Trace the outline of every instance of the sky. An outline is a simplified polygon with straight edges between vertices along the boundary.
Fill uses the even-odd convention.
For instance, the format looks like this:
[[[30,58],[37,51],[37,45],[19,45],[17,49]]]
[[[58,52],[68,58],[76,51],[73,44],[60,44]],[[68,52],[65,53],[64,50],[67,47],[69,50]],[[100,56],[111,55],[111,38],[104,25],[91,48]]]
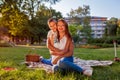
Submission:
[[[113,17],[118,18],[120,19],[120,0],[61,0],[61,1],[56,3],[56,4],[50,6],[57,11],[60,11],[62,13],[63,17],[67,17],[67,12],[68,14],[71,10],[72,8],[73,10],[78,8],[79,6],[83,7],[83,5],[89,5],[90,7],[90,15],[92,16],[105,17],[109,18]]]

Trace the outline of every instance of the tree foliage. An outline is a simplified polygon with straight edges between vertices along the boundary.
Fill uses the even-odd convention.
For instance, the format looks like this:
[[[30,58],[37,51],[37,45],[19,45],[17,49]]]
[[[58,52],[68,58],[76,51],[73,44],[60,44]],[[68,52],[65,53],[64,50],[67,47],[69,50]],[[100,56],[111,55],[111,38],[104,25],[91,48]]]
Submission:
[[[21,35],[22,35],[22,33],[27,26],[28,24],[28,18],[25,14],[21,12],[17,6],[17,3],[13,0],[14,1],[10,0],[12,1],[6,1],[2,6],[1,13],[2,11],[2,18],[1,22],[2,26],[7,27],[9,29],[9,33],[14,36]]]
[[[120,18],[117,23],[118,27],[117,30],[117,35],[119,35],[120,37]]]
[[[15,36],[17,37],[21,36],[19,37],[28,37],[26,38],[31,39],[31,43],[34,43],[34,41],[40,42],[42,39],[46,38],[47,30],[48,32],[47,20],[50,16],[51,18],[51,12],[52,14],[53,15],[62,17],[61,13],[59,12],[57,12],[53,9],[50,10],[49,8],[44,5],[43,6],[43,2],[49,2],[51,4],[56,4],[54,3],[61,1],[59,0],[1,0],[0,3],[0,11],[2,14],[2,18],[0,20],[1,26],[7,28],[8,32],[9,35],[15,37]]]
[[[79,41],[80,37],[79,39],[80,31],[81,29],[82,31],[83,27],[82,25],[78,25],[72,24],[74,25],[69,25],[69,29],[73,38],[73,39],[75,43]]]
[[[118,19],[113,17],[111,18],[109,18],[111,19],[106,22],[107,29],[107,32],[108,36],[116,36],[117,34],[117,30],[118,26],[117,23]]]
[[[70,18],[70,23],[73,24],[81,25],[84,27],[79,31],[83,33],[82,36],[89,38],[91,37],[91,33],[90,20],[90,7],[87,5],[83,5],[83,7],[79,7],[76,9],[75,10],[71,9],[70,13],[68,15]]]

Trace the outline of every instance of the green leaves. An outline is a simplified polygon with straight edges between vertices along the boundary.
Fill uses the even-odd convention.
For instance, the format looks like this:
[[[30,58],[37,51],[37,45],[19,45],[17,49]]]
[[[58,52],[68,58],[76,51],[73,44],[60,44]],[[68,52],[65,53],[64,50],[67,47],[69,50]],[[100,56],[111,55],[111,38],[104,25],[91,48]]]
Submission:
[[[59,1],[61,0],[2,0],[0,3],[0,9],[2,14],[2,18],[0,18],[0,28],[1,26],[7,28],[8,31],[4,33],[13,37],[17,37],[24,39],[22,38],[30,39],[31,43],[38,42],[38,41],[40,42],[41,40],[46,38],[46,36],[48,29],[47,22],[48,18],[54,16],[58,17],[62,17],[61,13],[60,12],[56,12],[54,9],[50,8],[50,9],[43,4],[43,2],[53,2],[54,4]],[[3,33],[5,32],[1,32]]]
[[[112,18],[106,22],[107,30],[107,35],[110,36],[116,36],[117,34],[117,30],[118,26],[117,23],[118,19],[113,17],[114,18]]]

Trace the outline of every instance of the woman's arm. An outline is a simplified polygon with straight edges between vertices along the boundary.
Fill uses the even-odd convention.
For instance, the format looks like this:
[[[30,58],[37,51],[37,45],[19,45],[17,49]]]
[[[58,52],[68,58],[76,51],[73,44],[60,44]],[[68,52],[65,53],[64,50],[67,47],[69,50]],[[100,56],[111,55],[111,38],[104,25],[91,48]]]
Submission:
[[[69,45],[65,47],[68,48],[64,51],[67,51],[62,55],[60,56],[64,57],[68,57],[73,55],[74,47],[74,43],[70,40],[71,41],[67,41],[70,43],[67,44]]]
[[[57,56],[61,56],[62,55],[68,51],[69,43],[68,39],[67,41],[64,49],[60,51],[54,51],[53,53],[57,55]]]
[[[63,57],[61,56],[55,56],[52,60],[52,64],[56,64],[58,61],[59,60]]]
[[[52,64],[56,64],[59,59],[63,57],[68,57],[73,55],[74,46],[73,42],[69,40],[68,42],[67,40],[67,43],[64,50],[63,50],[64,53],[61,55],[56,56],[52,61]],[[62,52],[62,51],[61,51],[61,52]]]
[[[67,41],[64,49],[58,52],[59,51],[54,51],[53,53],[59,56],[62,56],[67,54],[68,55],[67,53],[72,54],[71,52],[73,49],[71,48],[74,48],[73,41],[72,43],[71,39],[67,39]],[[69,51],[69,49],[70,49],[70,50]]]

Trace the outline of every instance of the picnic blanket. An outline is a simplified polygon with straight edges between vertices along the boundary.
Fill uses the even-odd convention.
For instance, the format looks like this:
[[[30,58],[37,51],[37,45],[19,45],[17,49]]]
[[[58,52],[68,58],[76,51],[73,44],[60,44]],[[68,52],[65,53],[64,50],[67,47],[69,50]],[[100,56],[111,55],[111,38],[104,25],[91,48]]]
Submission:
[[[78,58],[74,57],[74,63],[79,66],[86,70],[91,70],[92,73],[93,71],[92,65],[93,66],[107,66],[112,64],[113,62],[114,61],[107,60],[103,61],[95,60],[85,60]],[[35,63],[37,62],[31,62],[28,67],[29,68],[33,68],[33,69],[37,68],[45,70],[47,73],[52,73],[53,71],[52,70],[52,66],[45,64],[44,64],[40,62]]]

